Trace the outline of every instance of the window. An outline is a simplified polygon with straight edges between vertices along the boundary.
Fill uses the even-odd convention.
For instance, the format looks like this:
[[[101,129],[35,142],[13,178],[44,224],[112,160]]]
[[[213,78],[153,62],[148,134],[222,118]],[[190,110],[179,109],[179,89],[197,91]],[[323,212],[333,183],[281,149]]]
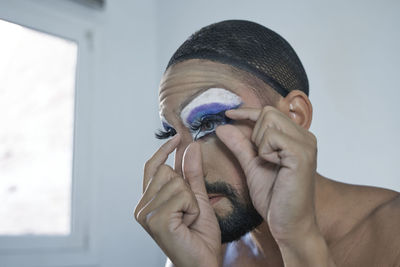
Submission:
[[[73,136],[73,119],[76,63],[77,57],[77,44],[72,41],[26,28],[16,24],[0,20],[0,34],[2,38],[0,45],[0,124],[2,129],[0,133],[0,204],[0,235],[21,235],[25,234],[44,235],[66,235],[70,234],[71,185]]]
[[[92,68],[94,25],[93,21],[85,21],[74,15],[82,7],[71,1],[24,1],[0,1],[0,111],[0,266],[43,266],[44,258],[47,266],[96,266],[97,259],[89,249],[93,247],[93,228],[90,224],[90,216],[95,202],[94,189],[91,169],[90,132],[92,117],[91,109],[93,96],[90,79]]]

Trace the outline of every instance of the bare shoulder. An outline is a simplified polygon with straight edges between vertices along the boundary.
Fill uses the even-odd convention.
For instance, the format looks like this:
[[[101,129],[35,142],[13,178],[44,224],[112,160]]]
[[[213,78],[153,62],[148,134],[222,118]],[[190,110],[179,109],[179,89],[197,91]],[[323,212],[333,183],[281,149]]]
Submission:
[[[384,203],[378,207],[372,212],[370,216],[367,217],[365,221],[369,228],[368,230],[373,234],[375,239],[382,245],[386,247],[388,252],[396,253],[400,256],[400,196],[398,193],[396,197]]]
[[[331,245],[331,251],[339,266],[399,266],[400,254],[400,194],[394,191],[371,187],[362,187],[357,189],[353,188],[355,195],[354,199],[365,209],[365,215],[359,218],[359,221],[341,238]]]
[[[322,199],[321,203],[330,203],[324,206],[316,207],[320,212],[319,223],[323,228],[322,230],[328,243],[333,243],[340,240],[370,216],[378,208],[396,198],[400,194],[393,190],[369,186],[353,185],[335,181],[330,179],[323,179],[321,183],[324,190],[322,192],[320,199]]]

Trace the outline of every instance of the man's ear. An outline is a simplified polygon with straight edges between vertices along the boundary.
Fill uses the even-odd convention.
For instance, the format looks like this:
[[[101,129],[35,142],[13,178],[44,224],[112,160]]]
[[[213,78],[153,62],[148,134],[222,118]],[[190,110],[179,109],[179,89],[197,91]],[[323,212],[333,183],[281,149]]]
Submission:
[[[299,90],[292,90],[285,98],[281,98],[277,106],[277,108],[288,116],[292,120],[297,124],[305,129],[309,129],[312,121],[312,114],[313,112],[312,105],[307,95],[303,92]]]

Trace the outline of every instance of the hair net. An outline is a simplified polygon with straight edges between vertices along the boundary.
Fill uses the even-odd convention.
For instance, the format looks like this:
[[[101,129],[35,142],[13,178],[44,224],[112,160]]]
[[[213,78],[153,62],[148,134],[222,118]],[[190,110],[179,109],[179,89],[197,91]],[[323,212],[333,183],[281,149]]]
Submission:
[[[192,59],[205,59],[231,65],[238,68],[251,73],[262,80],[273,88],[284,97],[292,90],[300,90],[308,95],[309,89],[307,76],[300,60],[294,50],[286,40],[273,31],[259,24],[253,22],[241,20],[228,20],[209,25],[201,29],[189,37],[178,49],[174,54],[167,65],[167,69],[172,65],[185,60]]]

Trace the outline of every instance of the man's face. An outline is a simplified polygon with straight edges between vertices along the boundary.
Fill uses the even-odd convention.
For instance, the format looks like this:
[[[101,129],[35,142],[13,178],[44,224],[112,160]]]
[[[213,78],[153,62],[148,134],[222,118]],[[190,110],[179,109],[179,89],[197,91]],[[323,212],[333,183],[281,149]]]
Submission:
[[[174,167],[175,171],[182,174],[182,162],[185,149],[191,142],[196,141],[201,145],[204,177],[211,204],[215,211],[221,228],[223,242],[229,242],[237,239],[242,235],[251,230],[262,222],[262,218],[255,210],[250,199],[246,183],[246,178],[237,160],[227,147],[223,144],[213,132],[218,125],[225,123],[224,110],[237,105],[239,101],[241,107],[252,107],[261,108],[262,104],[249,85],[235,76],[230,67],[223,64],[204,60],[193,59],[181,62],[169,68],[161,81],[159,94],[160,114],[164,127],[173,129],[181,135],[181,142],[176,151]],[[253,124],[249,122],[232,122],[250,139]],[[210,118],[205,122],[201,120],[205,114]]]

